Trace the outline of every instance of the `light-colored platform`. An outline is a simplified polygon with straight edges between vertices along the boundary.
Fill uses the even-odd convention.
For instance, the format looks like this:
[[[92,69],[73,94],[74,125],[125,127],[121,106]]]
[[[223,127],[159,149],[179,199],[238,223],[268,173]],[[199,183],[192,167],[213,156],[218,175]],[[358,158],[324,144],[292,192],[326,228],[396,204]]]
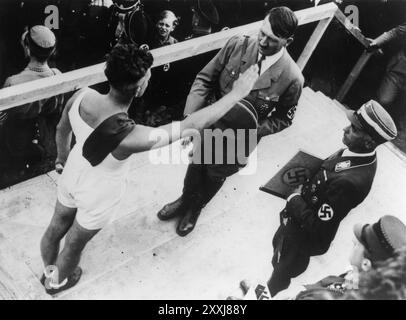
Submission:
[[[240,280],[246,278],[266,280],[271,273],[272,237],[279,224],[279,211],[284,207],[284,201],[258,190],[263,184],[300,149],[307,151],[320,157],[326,157],[341,147],[342,128],[348,123],[340,106],[323,95],[306,88],[303,93],[294,123],[290,128],[278,134],[264,138],[258,148],[258,168],[254,175],[236,175],[230,178],[220,192],[204,210],[194,232],[182,239],[175,234],[175,222],[160,222],[155,213],[166,203],[175,199],[180,193],[186,165],[151,165],[147,154],[134,155],[130,187],[123,203],[120,215],[115,222],[103,230],[90,242],[83,255],[81,263],[84,273],[80,283],[72,289],[59,295],[56,299],[223,299],[237,288]],[[15,299],[49,299],[38,280],[42,270],[39,248],[40,239],[51,217],[56,197],[57,174],[51,173],[0,191],[0,298]],[[378,150],[378,170],[372,190],[368,198],[345,219],[328,253],[321,257],[313,258],[307,271],[293,282],[298,283],[309,283],[329,274],[337,274],[346,269],[348,252],[352,246],[352,225],[357,222],[373,222],[385,214],[394,214],[406,222],[406,162],[402,155],[390,146],[381,146]]]

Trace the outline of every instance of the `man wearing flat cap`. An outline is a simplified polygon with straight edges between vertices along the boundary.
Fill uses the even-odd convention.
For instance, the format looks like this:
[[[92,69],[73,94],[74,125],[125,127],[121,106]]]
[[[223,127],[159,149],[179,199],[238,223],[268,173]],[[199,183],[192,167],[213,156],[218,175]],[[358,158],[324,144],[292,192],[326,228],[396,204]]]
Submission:
[[[285,129],[291,125],[295,114],[296,106],[300,97],[304,80],[302,73],[285,48],[293,41],[293,37],[298,24],[298,20],[294,12],[286,7],[275,7],[267,14],[260,29],[257,37],[236,36],[231,38],[212,60],[198,73],[188,96],[184,112],[185,116],[207,106],[211,100],[218,100],[230,91],[239,74],[253,65],[258,65],[259,71],[259,77],[253,89],[243,102],[241,108],[236,108],[231,111],[244,110],[251,110],[244,114],[234,114],[230,113],[213,126],[214,130],[245,130],[244,133],[254,131],[255,144],[264,136],[277,133]],[[176,232],[181,236],[185,236],[193,231],[201,211],[204,207],[216,194],[225,182],[226,178],[238,172],[246,163],[234,161],[224,161],[220,164],[195,161],[189,165],[184,182],[183,194],[179,199],[165,206],[158,214],[159,219],[164,220],[180,217]],[[214,155],[232,153],[226,144],[221,150],[212,149]],[[195,149],[200,147],[196,142]],[[210,149],[205,152],[210,153]]]
[[[39,100],[25,105],[10,109],[4,112],[0,113],[0,124],[1,124],[6,147],[12,155],[26,157],[40,157],[43,152],[42,148],[39,144],[38,121],[40,116],[48,116],[56,119],[50,126],[56,126],[56,122],[62,107],[63,100],[63,96],[57,96],[51,98]],[[21,40],[25,55],[29,62],[25,69],[21,72],[6,79],[4,87],[8,87],[60,74],[59,70],[55,68],[51,68],[48,64],[49,59],[55,51],[56,41],[54,33],[47,27],[41,25],[37,25],[32,27],[23,34]]]
[[[268,285],[272,297],[290,285],[291,278],[297,277],[306,270],[311,256],[324,254],[328,249],[335,236],[340,223],[350,211],[361,203],[367,196],[371,188],[377,168],[376,147],[395,138],[397,134],[397,129],[391,117],[379,103],[372,100],[364,104],[357,112],[348,112],[348,117],[351,123],[344,131],[343,142],[347,148],[340,150],[325,160],[316,174],[301,185],[287,198],[286,206],[280,214],[281,224],[273,239],[274,253],[272,261],[274,269]]]

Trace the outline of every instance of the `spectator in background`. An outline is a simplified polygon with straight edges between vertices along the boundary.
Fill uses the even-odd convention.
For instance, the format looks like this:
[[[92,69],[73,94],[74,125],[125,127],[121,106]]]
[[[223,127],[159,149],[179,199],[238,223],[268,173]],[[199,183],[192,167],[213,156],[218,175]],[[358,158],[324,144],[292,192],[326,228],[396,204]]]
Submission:
[[[376,267],[370,270],[369,272],[361,273],[359,279],[359,290],[348,292],[343,298],[348,300],[351,299],[374,300],[406,300],[406,247],[403,248],[397,251],[394,256],[384,261],[378,262],[376,263]]]
[[[391,110],[395,101],[401,94],[406,92],[406,21],[400,25],[384,33],[374,40],[372,40],[369,46],[369,50],[374,50],[391,45],[399,46],[399,50],[391,59],[387,67],[385,75],[378,90],[377,95],[378,102],[382,104],[387,110]]]
[[[174,75],[171,64],[166,64],[162,67],[157,67],[152,70],[152,79],[148,88],[144,96],[135,101],[135,105],[131,111],[136,113],[134,118],[142,123],[153,126],[164,123],[169,122],[171,118],[171,112],[167,110],[172,104],[173,96],[177,97],[179,82],[173,83]],[[150,49],[153,49],[177,43],[179,41],[171,35],[179,23],[179,19],[171,10],[164,10],[159,13],[151,38],[148,42]],[[158,91],[162,94],[157,95]]]
[[[354,226],[354,246],[349,257],[351,267],[350,271],[338,276],[329,276],[311,285],[300,285],[292,286],[276,295],[272,300],[286,300],[290,299],[303,300],[366,299],[373,299],[396,300],[406,299],[406,225],[395,216],[386,215],[373,224],[358,224]],[[244,280],[239,284],[244,294],[253,289],[252,284]],[[234,300],[239,298],[229,297]]]
[[[193,13],[192,22],[192,35],[189,37],[197,37],[207,35],[211,33],[213,27],[219,24],[219,14],[216,7],[211,0],[195,0],[191,8]]]
[[[152,39],[150,44],[150,48],[152,49],[168,45],[176,44],[178,40],[171,36],[172,32],[174,31],[176,27],[179,23],[179,20],[173,12],[169,10],[163,10],[159,15],[158,20],[155,26],[155,31]]]
[[[37,161],[43,156],[44,152],[43,148],[39,144],[40,137],[39,124],[40,117],[47,117],[53,120],[55,127],[58,120],[63,101],[63,96],[58,96],[47,99],[40,100],[25,105],[10,109],[0,114],[0,123],[3,141],[7,150],[12,157],[22,158],[28,166],[33,162]],[[21,40],[25,55],[29,59],[29,63],[23,71],[6,79],[4,87],[9,87],[27,82],[60,74],[60,70],[49,67],[48,62],[55,50],[56,44],[56,38],[53,32],[45,26],[37,25],[31,28],[24,33]]]
[[[353,269],[339,276],[329,276],[314,284],[303,286],[307,289],[299,293],[296,299],[306,299],[307,296],[316,293],[328,292],[338,299],[343,296],[352,296],[358,299],[388,299],[396,299],[397,294],[393,293],[399,288],[404,288],[399,292],[405,299],[406,295],[406,251],[401,254],[403,263],[404,264],[399,266],[390,262],[397,259],[395,253],[403,248],[406,249],[406,225],[396,217],[388,215],[383,217],[377,222],[373,224],[358,224],[354,226],[354,246],[351,252],[349,261]],[[385,266],[382,271],[381,266]],[[399,274],[403,274],[403,278]]]

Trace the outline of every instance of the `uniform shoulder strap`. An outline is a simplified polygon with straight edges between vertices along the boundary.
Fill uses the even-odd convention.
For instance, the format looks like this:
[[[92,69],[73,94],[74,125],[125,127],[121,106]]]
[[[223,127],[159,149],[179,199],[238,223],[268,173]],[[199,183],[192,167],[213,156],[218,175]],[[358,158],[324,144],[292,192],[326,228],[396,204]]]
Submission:
[[[244,36],[244,40],[242,49],[241,53],[240,62],[240,68],[239,68],[241,71],[242,61],[242,60],[246,52],[248,45],[249,36],[245,35]]]

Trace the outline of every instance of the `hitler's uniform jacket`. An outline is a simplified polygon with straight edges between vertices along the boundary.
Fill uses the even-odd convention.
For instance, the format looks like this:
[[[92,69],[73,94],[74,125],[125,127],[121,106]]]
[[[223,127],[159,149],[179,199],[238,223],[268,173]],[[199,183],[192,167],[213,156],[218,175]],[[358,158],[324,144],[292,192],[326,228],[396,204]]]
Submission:
[[[377,165],[376,153],[366,156],[355,154],[343,156],[344,150],[340,150],[324,161],[321,167],[314,177],[307,181],[303,186],[301,195],[293,196],[287,203],[285,208],[281,213],[281,221],[283,225],[278,232],[291,235],[292,240],[311,256],[326,253],[338,229],[340,223],[352,209],[361,203],[367,196],[371,188],[376,171]]]
[[[295,113],[296,107],[302,91],[304,80],[302,73],[285,49],[282,57],[260,76],[249,96],[249,100],[254,106],[259,116],[259,124],[258,133],[260,137],[281,131],[291,125]],[[231,91],[234,81],[245,71],[251,66],[257,63],[258,57],[258,42],[256,38],[240,36],[236,36],[230,39],[227,43],[209,63],[198,73],[188,96],[185,109],[185,114],[190,114],[208,105],[213,97],[217,100]]]

